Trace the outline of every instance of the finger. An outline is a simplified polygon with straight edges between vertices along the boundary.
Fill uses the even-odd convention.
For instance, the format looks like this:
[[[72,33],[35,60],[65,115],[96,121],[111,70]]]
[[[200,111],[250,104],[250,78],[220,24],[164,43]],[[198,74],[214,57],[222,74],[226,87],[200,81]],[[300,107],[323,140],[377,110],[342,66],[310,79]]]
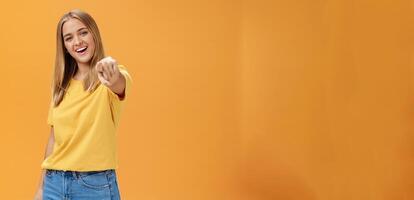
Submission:
[[[110,85],[110,82],[108,78],[106,76],[106,79],[104,75],[103,83],[108,86]]]
[[[116,74],[115,68],[116,64],[116,62],[112,62],[110,66],[110,70],[113,76],[114,75]]]
[[[110,84],[110,82],[104,79],[103,78],[102,82],[104,85],[109,86]]]
[[[96,73],[98,74],[98,78],[102,83],[102,80],[106,79],[105,78],[103,73],[101,72]]]
[[[119,72],[118,65],[117,61],[115,59],[112,66],[113,73],[115,73]]]
[[[98,78],[101,83],[102,83],[104,79],[101,73],[98,73]]]
[[[108,81],[109,79],[109,78],[106,71],[104,70],[102,73],[102,74],[104,78],[104,79]]]
[[[108,80],[108,77],[105,71],[105,63],[101,63],[101,65],[99,67],[98,75],[99,73],[102,77],[103,78],[107,80]]]
[[[108,68],[108,64],[106,62],[105,65],[103,67],[103,72],[106,78],[106,80],[110,80],[111,76]]]
[[[102,70],[102,63],[100,62],[99,61],[96,65],[96,70],[99,74]]]
[[[110,78],[112,78],[114,74],[112,68],[112,64],[114,63],[110,62],[109,62],[107,66],[107,71],[110,76]]]
[[[109,83],[106,79],[105,81],[105,77],[104,79],[103,74],[99,73],[98,76],[99,81],[103,84],[106,85],[110,84]]]
[[[106,63],[111,60],[111,57],[106,57],[101,60],[102,63]]]
[[[104,77],[103,67],[103,63],[99,62],[97,65],[97,70],[96,68],[97,72],[98,76],[99,76],[106,79],[105,75]]]
[[[102,79],[100,80],[103,85],[108,86],[111,84],[107,81],[108,80]]]

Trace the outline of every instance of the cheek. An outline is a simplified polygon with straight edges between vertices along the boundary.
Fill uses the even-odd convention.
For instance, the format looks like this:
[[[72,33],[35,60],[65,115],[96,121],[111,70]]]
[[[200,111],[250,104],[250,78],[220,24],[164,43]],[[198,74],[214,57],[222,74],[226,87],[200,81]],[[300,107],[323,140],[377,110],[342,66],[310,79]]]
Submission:
[[[88,38],[88,42],[89,46],[93,47],[94,49],[95,45],[95,44],[92,36],[91,36],[89,37]]]
[[[90,47],[88,47],[93,53],[95,49],[95,44],[93,38],[94,37],[90,37],[89,39],[88,37],[88,46]]]
[[[70,49],[71,45],[71,44],[67,42],[66,43],[65,41],[64,46],[69,53],[70,51],[71,47]]]

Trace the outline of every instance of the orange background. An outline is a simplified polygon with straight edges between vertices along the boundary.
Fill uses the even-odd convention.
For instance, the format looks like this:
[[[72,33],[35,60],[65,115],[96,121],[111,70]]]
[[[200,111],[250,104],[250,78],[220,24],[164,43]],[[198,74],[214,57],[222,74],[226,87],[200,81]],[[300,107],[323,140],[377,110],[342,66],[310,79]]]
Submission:
[[[50,1],[18,1],[3,3],[0,15],[1,104],[0,187],[1,199],[31,199],[35,193],[49,130],[46,121],[55,49],[55,30],[59,17],[70,9],[79,8],[89,12],[96,20],[101,32],[106,52],[128,68],[134,81],[130,97],[123,114],[118,135],[120,166],[118,173],[122,199],[162,200],[166,199],[201,200],[414,200],[414,133],[413,128],[414,112],[413,1],[401,0],[335,0],[318,1],[224,0],[87,1]]]

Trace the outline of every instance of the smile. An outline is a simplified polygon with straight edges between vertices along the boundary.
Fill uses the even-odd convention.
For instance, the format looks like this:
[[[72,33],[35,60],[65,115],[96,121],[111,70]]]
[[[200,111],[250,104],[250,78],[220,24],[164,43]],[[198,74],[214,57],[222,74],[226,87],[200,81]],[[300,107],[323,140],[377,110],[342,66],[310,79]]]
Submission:
[[[78,53],[82,53],[81,54],[85,52],[87,48],[88,47],[84,47],[74,50]]]

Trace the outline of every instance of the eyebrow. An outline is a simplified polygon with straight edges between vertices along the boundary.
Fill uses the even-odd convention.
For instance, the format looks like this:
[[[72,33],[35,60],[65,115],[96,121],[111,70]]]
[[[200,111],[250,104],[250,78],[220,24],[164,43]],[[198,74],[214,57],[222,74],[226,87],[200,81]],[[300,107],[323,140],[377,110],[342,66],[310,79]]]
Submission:
[[[75,32],[78,32],[84,29],[88,29],[86,27],[82,27],[80,28]],[[63,38],[64,38],[72,33],[68,33],[64,35],[63,34]]]

